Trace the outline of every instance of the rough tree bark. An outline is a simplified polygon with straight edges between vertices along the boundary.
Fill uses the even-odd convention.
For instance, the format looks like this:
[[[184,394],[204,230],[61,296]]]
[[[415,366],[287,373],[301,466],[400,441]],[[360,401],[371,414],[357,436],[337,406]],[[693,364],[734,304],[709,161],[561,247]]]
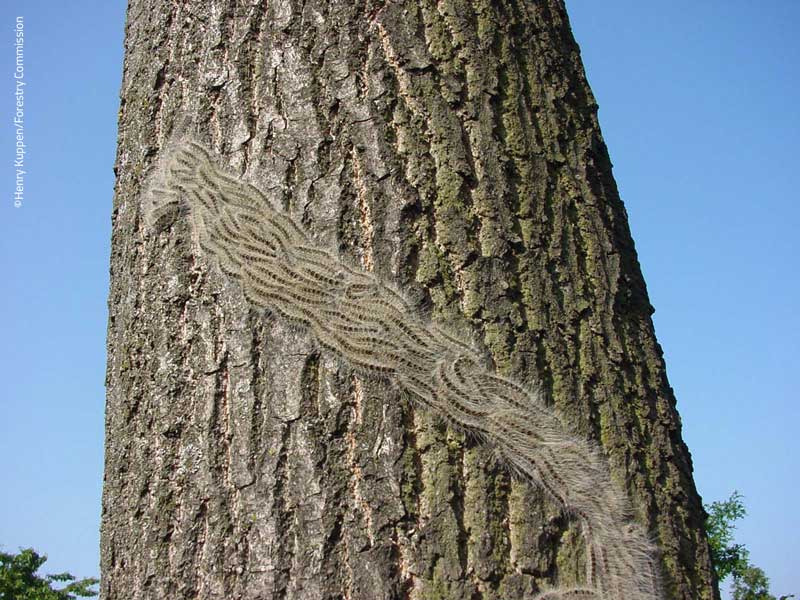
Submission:
[[[596,116],[597,112],[561,0],[422,0],[413,3],[327,0],[131,0],[128,9],[113,220],[110,299],[106,461],[102,526],[102,596],[107,600],[134,598],[460,598],[528,598],[546,582],[580,580],[584,553],[576,530],[539,490],[510,476],[483,447],[316,348],[306,334],[250,309],[239,291],[194,256],[185,222],[157,235],[145,229],[140,208],[148,176],[177,125],[191,119],[190,132],[252,181],[283,193],[284,208],[321,243],[401,288],[423,314],[473,337],[499,372],[539,387],[577,431],[601,443],[613,472],[660,547],[668,594],[675,600],[716,596],[703,525],[704,515],[652,321],[649,301]]]

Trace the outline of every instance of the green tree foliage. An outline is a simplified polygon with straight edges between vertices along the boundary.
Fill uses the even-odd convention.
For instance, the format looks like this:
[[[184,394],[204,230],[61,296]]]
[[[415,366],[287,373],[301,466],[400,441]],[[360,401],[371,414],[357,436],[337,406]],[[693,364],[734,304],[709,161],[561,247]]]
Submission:
[[[741,544],[734,543],[735,523],[746,515],[746,511],[741,493],[734,491],[728,500],[715,502],[705,507],[708,514],[706,529],[710,545],[712,562],[720,583],[729,576],[733,576],[732,594],[733,600],[776,600],[769,590],[769,580],[764,571],[750,563],[748,550]],[[794,595],[781,596],[779,600],[787,600]]]
[[[21,550],[18,554],[12,554],[0,552],[0,600],[74,600],[78,597],[89,597],[96,596],[97,592],[91,589],[100,580],[93,578],[87,578],[79,580],[69,573],[62,573],[40,577],[36,573],[47,559],[30,548]],[[67,584],[59,589],[53,587],[54,584]]]
[[[734,600],[775,600],[773,596],[769,593],[769,581],[763,570],[752,565],[748,565],[734,576],[734,580],[732,588],[732,595]]]
[[[743,518],[746,514],[742,495],[735,490],[727,501],[716,501],[706,508],[708,515],[706,526],[713,564],[720,582],[724,580],[730,575],[742,572],[749,564],[749,555],[747,550],[742,544],[735,544],[733,534],[735,527],[735,522]]]

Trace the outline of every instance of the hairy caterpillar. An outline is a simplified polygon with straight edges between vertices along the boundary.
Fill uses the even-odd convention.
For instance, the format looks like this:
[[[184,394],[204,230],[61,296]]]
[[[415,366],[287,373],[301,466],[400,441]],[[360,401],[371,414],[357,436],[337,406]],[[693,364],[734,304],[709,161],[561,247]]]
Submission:
[[[190,141],[169,154],[160,185],[151,190],[145,212],[149,225],[154,225],[165,212],[180,207],[186,210],[196,245],[229,277],[238,282],[247,300],[255,307],[271,310],[287,320],[307,328],[322,347],[344,359],[361,373],[384,376],[420,403],[493,445],[509,466],[538,485],[580,523],[587,550],[586,583],[582,588],[553,588],[538,595],[538,600],[585,598],[608,600],[651,600],[662,597],[654,549],[633,517],[627,498],[614,486],[604,459],[592,444],[569,433],[553,412],[525,387],[482,368],[480,358],[466,343],[418,317],[403,297],[372,275],[342,263],[334,254],[314,245],[307,233],[287,215],[275,209],[258,189],[223,171],[205,148]]]

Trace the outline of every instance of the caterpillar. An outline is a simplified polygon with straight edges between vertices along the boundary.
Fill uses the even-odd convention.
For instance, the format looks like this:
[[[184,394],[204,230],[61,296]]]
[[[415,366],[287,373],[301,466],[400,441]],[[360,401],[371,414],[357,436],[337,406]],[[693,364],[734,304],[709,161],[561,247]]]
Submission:
[[[536,599],[651,600],[663,598],[655,548],[635,519],[626,495],[614,485],[605,459],[594,444],[569,432],[552,409],[521,384],[483,368],[480,357],[466,342],[419,317],[402,295],[371,274],[346,264],[333,253],[316,245],[303,227],[272,205],[264,193],[218,166],[219,160],[203,146],[190,140],[167,153],[156,184],[148,193],[144,211],[147,224],[154,228],[165,213],[176,210],[188,217],[195,246],[227,277],[238,283],[247,301],[309,331],[320,346],[340,358],[362,375],[385,378],[415,401],[494,447],[507,466],[539,487],[569,515],[579,522],[587,553],[585,583],[580,587],[546,589]]]

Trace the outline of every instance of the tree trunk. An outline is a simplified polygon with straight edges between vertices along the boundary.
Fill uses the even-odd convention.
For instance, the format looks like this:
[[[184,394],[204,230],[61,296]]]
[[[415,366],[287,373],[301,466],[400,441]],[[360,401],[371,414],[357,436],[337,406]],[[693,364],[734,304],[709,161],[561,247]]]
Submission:
[[[283,209],[321,245],[400,290],[418,313],[473,341],[496,372],[538,389],[576,433],[602,445],[615,484],[627,492],[637,517],[660,547],[666,597],[680,599],[717,597],[703,525],[704,515],[652,321],[649,301],[579,55],[561,0],[448,0],[399,3],[325,1],[129,0],[121,105],[111,264],[106,461],[102,529],[102,595],[107,600],[134,598],[523,599],[550,585],[581,585],[587,553],[578,529],[540,489],[510,474],[486,446],[380,381],[361,374],[334,354],[319,349],[310,333],[256,309],[237,286],[198,255],[185,218],[158,232],[146,226],[142,209],[150,176],[179,128],[221,155],[231,169],[280,199]]]

